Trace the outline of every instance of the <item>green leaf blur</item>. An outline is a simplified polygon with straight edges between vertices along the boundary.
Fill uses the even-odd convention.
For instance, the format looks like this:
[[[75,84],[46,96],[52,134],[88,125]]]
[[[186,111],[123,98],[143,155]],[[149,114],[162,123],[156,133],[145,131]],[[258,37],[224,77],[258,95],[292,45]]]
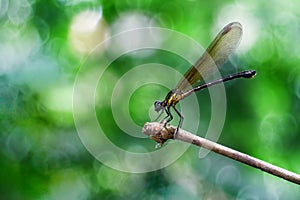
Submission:
[[[231,21],[240,21],[244,28],[244,34],[240,46],[221,72],[227,74],[248,69],[257,70],[257,76],[250,80],[236,80],[225,84],[227,100],[226,120],[219,143],[300,174],[300,114],[300,18],[299,14],[300,4],[299,0],[280,1],[276,0],[266,1],[225,1],[177,0],[173,1],[143,0],[101,0],[74,1],[54,0],[50,1],[28,0],[1,0],[0,5],[0,146],[0,178],[1,199],[300,199],[299,186],[212,153],[202,159],[198,158],[199,149],[192,146],[177,160],[171,165],[156,171],[144,173],[126,173],[108,167],[95,158],[80,137],[74,121],[73,104],[73,89],[77,74],[83,65],[87,66],[84,77],[88,83],[91,75],[105,64],[105,56],[114,54],[104,47],[95,49],[99,44],[115,34],[128,29],[148,26],[161,27],[179,32],[207,47],[219,30]],[[154,74],[132,71],[135,67],[155,63],[171,67],[183,75],[190,65],[185,59],[164,50],[143,49],[119,56],[104,70],[95,90],[95,116],[109,140],[119,148],[137,153],[155,151],[155,143],[143,135],[141,131],[144,123],[152,120],[158,115],[153,110],[153,102],[158,99],[162,101],[169,89],[159,84],[144,84],[131,78],[132,85],[117,82],[130,71],[151,81],[156,78]],[[198,135],[203,135],[207,128],[210,118],[210,101],[207,90],[197,94],[201,114],[201,120]],[[129,133],[120,127],[120,123],[116,118],[121,118],[127,114],[132,118],[125,123],[134,122],[140,129]],[[161,74],[165,79],[169,79],[175,87],[180,78],[165,74]],[[121,99],[132,87],[136,89],[129,98],[129,102]],[[96,20],[97,26],[90,28],[92,20]],[[174,41],[172,45],[180,47],[179,41]],[[178,121],[177,115],[172,124],[176,125]],[[126,42],[118,46],[126,49]],[[189,115],[193,117],[193,110],[189,110]],[[101,141],[93,140],[94,145]],[[114,94],[118,100],[111,99]],[[81,103],[88,104],[88,100]],[[118,104],[113,108],[113,103]]]

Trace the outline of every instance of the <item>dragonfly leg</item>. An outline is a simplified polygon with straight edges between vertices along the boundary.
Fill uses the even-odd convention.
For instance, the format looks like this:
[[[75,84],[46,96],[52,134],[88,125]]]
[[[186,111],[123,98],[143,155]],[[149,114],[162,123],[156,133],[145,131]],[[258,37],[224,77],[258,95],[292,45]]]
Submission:
[[[173,116],[170,111],[170,107],[166,107],[166,110],[165,108],[167,115],[164,119],[167,119],[165,123],[164,124],[165,128],[168,122],[169,123],[173,118]]]
[[[184,118],[183,116],[178,109],[174,106],[173,107],[173,108],[179,116],[180,118],[179,123],[174,134],[174,138],[178,137],[177,136],[177,135],[179,128],[181,128]]]
[[[169,110],[167,110],[167,107],[165,110],[167,114],[163,119],[164,120],[165,120],[171,115]]]
[[[164,109],[162,109],[160,113],[156,119],[153,121],[156,121],[160,118],[164,111]]]

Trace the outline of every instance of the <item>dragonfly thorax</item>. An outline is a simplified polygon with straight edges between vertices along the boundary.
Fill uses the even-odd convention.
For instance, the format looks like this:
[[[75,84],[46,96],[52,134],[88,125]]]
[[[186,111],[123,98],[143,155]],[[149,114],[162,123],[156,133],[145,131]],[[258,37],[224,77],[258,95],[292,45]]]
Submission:
[[[166,107],[168,107],[175,106],[182,98],[182,92],[179,90],[173,89],[175,90],[172,90],[168,93],[163,101],[158,101],[158,100],[154,102],[154,108],[156,112],[158,112],[162,110]]]
[[[182,92],[180,90],[174,89],[175,90],[171,90],[167,95],[164,101],[165,101],[165,103],[168,107],[173,106],[175,106],[182,98]]]

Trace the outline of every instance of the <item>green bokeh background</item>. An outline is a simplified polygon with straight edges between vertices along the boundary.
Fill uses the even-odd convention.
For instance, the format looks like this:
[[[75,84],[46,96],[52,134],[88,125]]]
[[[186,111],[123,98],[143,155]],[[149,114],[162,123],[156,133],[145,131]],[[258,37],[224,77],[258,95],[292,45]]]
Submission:
[[[220,28],[230,21],[239,21],[243,24],[245,33],[241,46],[233,57],[232,63],[221,73],[225,74],[249,68],[257,70],[258,75],[250,81],[236,81],[226,84],[227,100],[227,109],[225,125],[219,143],[295,172],[300,173],[300,114],[300,2],[296,0],[281,1],[277,0],[263,1],[223,1],[219,0],[207,1],[188,0],[163,2],[156,0],[95,1],[33,0],[1,0],[0,5],[0,138],[0,187],[1,199],[197,199],[300,199],[300,190],[298,186],[237,162],[212,153],[202,159],[198,159],[198,148],[192,147],[177,161],[164,169],[142,174],[133,174],[120,172],[105,166],[91,155],[80,141],[73,119],[72,106],[72,93],[74,81],[81,64],[90,51],[84,50],[85,42],[99,43],[99,35],[104,33],[113,34],[118,24],[128,16],[135,16],[135,21],[142,24],[146,21],[157,26],[177,31],[185,34],[206,47]],[[102,82],[106,87],[97,89],[107,98],[99,100],[100,104],[96,105],[96,112],[100,123],[106,131],[106,135],[117,145],[124,149],[139,146],[153,152],[155,143],[148,139],[136,139],[121,131],[114,121],[110,107],[110,98],[105,96],[110,93],[117,81],[122,75],[135,66],[151,62],[163,63],[183,73],[188,69],[188,62],[165,52],[157,52],[145,57],[134,53],[122,56],[112,63]],[[132,97],[129,106],[131,117],[140,126],[150,120],[148,113],[154,101],[167,93],[167,89],[156,85],[141,87]],[[101,13],[99,20],[103,25],[94,37],[82,39],[83,43],[78,48],[71,37],[73,20],[85,11]],[[201,123],[204,127],[210,116],[210,104],[207,91],[197,94],[201,103]],[[97,64],[106,51],[96,53],[92,61]]]

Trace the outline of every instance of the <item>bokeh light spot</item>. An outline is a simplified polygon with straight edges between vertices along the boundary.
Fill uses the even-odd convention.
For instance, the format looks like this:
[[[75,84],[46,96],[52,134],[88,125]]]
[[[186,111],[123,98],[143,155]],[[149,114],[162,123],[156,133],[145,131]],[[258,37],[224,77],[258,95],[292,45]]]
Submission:
[[[250,5],[249,5],[245,3],[240,3],[234,2],[236,3],[230,4],[222,8],[217,17],[217,21],[216,26],[214,32],[216,32],[221,29],[224,25],[230,22],[237,21],[241,23],[243,27],[243,38],[247,38],[241,40],[241,44],[239,46],[239,51],[236,53],[241,53],[246,51],[251,48],[251,47],[255,42],[257,38],[260,34],[260,26],[259,22],[254,15]]]
[[[8,9],[8,17],[12,23],[16,25],[20,25],[26,22],[29,18],[31,16],[32,10],[31,6],[27,0],[12,0],[14,1],[10,1]]]
[[[31,147],[31,143],[28,137],[26,137],[26,134],[20,129],[15,129],[7,136],[5,145],[6,149],[5,153],[7,157],[8,157],[12,160],[16,161],[20,161],[28,154]]]
[[[45,97],[45,105],[50,109],[55,111],[59,111],[72,113],[72,103],[73,91],[73,87],[69,86],[65,86],[67,87],[61,87],[53,89],[47,92],[47,97]]]
[[[90,186],[82,171],[81,171],[77,169],[62,169],[52,175],[50,184],[49,188],[49,192],[46,196],[45,194],[45,199],[86,199],[89,195],[90,193],[89,188]]]
[[[116,41],[114,41],[113,46],[112,53],[118,54],[118,51],[128,51],[136,48],[142,46],[140,45],[147,46],[155,46],[159,47],[162,41],[162,37],[156,32],[154,35],[149,28],[149,32],[144,29],[145,31],[141,32],[137,31],[132,33],[130,37],[118,37]],[[123,13],[114,23],[112,26],[112,32],[115,34],[119,34],[123,32],[141,28],[150,27],[155,27],[156,25],[155,21],[147,16],[143,14],[139,13]],[[152,51],[144,51],[137,54],[130,54],[130,56],[137,58],[141,58],[146,57],[155,52]],[[150,40],[152,44],[147,44]]]
[[[83,53],[88,53],[92,51],[99,44],[109,37],[109,33],[108,26],[102,15],[102,10],[95,11],[88,10],[81,12],[73,18],[70,28],[69,33],[69,40],[72,47],[77,51]],[[100,52],[105,49],[96,48]]]
[[[4,15],[5,16],[6,13],[8,9],[8,4],[9,6],[8,0],[1,0],[0,3],[0,17],[1,19]]]

